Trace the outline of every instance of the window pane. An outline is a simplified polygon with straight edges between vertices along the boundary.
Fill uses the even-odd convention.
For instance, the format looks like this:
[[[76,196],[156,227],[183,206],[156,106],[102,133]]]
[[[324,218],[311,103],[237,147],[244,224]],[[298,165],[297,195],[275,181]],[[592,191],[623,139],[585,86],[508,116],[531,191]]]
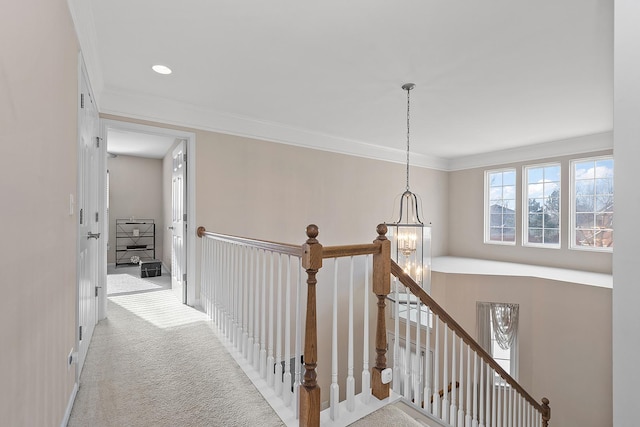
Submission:
[[[600,178],[595,180],[595,186],[597,195],[598,194],[613,194],[613,179],[611,178]]]
[[[548,213],[544,215],[544,219],[543,228],[547,229],[548,228],[556,229],[556,232],[559,227],[559,217],[556,213],[552,213],[550,214]]]
[[[545,229],[544,232],[544,241],[545,243],[554,244],[558,244],[559,242],[559,233],[557,229]]]
[[[515,242],[515,228],[511,228],[505,227],[503,233],[503,240],[507,242]]]
[[[528,242],[531,243],[542,243],[543,231],[542,229],[536,228],[529,228],[528,235]]]
[[[535,198],[539,198],[543,197],[543,191],[544,187],[543,184],[538,183],[534,183],[532,184],[528,184],[527,188],[528,194],[529,195],[527,195],[529,199]]]
[[[544,168],[544,177],[545,181],[555,181],[559,182],[560,180],[560,166],[556,165],[552,166],[549,166]]]
[[[559,193],[559,183],[557,182],[549,182],[544,184],[544,192],[543,196],[544,198],[553,197],[553,196],[558,197]]]
[[[516,175],[515,170],[510,170],[512,171],[507,171],[503,172],[503,185],[507,186],[507,185],[511,186],[515,186],[516,180]]]
[[[579,180],[575,182],[575,187],[576,195],[590,195],[594,194],[594,181],[592,180]]]
[[[492,227],[491,226],[490,233],[490,239],[494,241],[502,241],[502,228]]]
[[[584,162],[575,163],[575,179],[579,180],[580,179],[591,179],[595,178],[594,166],[594,162],[590,161]]]
[[[595,211],[598,212],[613,212],[613,197],[611,196],[600,196],[596,197],[596,207]]]
[[[490,226],[493,227],[502,227],[503,225],[503,215],[501,214],[491,214],[490,219]]]
[[[503,215],[503,225],[506,227],[510,227],[514,228],[515,226],[515,214],[507,213]]]
[[[586,213],[582,214],[578,213],[580,214],[576,214],[576,228],[594,228],[595,225],[594,220],[594,215],[591,213]]]
[[[543,182],[544,176],[544,169],[542,168],[527,168],[527,183],[531,184],[532,183],[539,183]]]
[[[593,212],[594,208],[594,201],[592,196],[578,196],[576,199],[576,207],[575,205],[576,212]]]
[[[608,159],[604,160],[600,160],[596,161],[596,178],[613,178],[614,174],[613,173],[614,162],[613,159]]]
[[[490,173],[489,176],[490,186],[493,187],[502,187],[502,174],[503,173],[500,172],[496,173]]]
[[[528,226],[531,228],[541,228],[543,224],[543,215],[544,214],[541,213],[537,214],[529,214],[529,221]]]
[[[613,218],[612,214],[608,213],[603,213],[605,214],[596,214],[595,217],[596,228],[604,228],[608,229],[613,228]]]

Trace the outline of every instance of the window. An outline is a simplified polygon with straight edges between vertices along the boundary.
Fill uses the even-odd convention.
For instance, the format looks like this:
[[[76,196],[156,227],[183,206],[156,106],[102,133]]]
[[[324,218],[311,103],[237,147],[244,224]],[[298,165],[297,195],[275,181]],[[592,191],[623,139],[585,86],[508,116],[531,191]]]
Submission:
[[[571,222],[570,247],[574,249],[584,249],[591,250],[612,251],[613,247],[614,184],[613,177],[614,162],[612,156],[571,161],[572,183]]]
[[[494,359],[507,373],[517,380],[518,376],[518,338],[519,304],[499,303],[477,302],[477,334],[478,342]],[[497,385],[502,382],[501,377],[497,375],[494,380]]]
[[[515,220],[516,210],[516,173],[515,169],[505,169],[496,171],[487,171],[485,174],[485,243],[515,244],[515,230],[516,224]]]
[[[528,166],[524,168],[525,183],[525,213],[524,222],[523,241],[525,245],[551,247],[560,247],[560,192],[561,170],[560,164],[550,164],[538,166]]]

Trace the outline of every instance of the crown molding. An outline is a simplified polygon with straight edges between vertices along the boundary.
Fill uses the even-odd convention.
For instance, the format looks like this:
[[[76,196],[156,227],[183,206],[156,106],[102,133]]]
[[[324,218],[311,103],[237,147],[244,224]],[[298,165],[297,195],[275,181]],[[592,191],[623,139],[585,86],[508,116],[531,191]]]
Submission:
[[[406,151],[382,146],[356,140],[349,139],[277,123],[224,113],[170,100],[165,98],[120,91],[105,88],[102,93],[101,113],[108,114],[190,128],[262,140],[307,148],[402,164],[406,163]],[[411,153],[411,165],[414,166],[439,170],[448,170],[448,160],[416,153]]]
[[[600,133],[541,143],[503,150],[449,159],[448,170],[453,171],[507,164],[528,161],[538,160],[546,158],[558,157],[613,149],[613,131],[608,131]]]

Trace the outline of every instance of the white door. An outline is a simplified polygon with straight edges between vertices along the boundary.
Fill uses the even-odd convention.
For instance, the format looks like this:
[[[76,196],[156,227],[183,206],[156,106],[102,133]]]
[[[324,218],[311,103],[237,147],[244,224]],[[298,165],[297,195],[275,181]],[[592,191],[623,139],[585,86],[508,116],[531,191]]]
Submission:
[[[187,164],[186,141],[182,140],[175,148],[172,154],[172,163],[173,167],[172,178],[172,260],[171,264],[172,288],[178,292],[181,297],[183,303],[187,303],[186,259],[186,235],[185,231],[187,226],[186,219],[186,179],[187,175],[186,170]]]
[[[78,354],[77,367],[77,375],[80,375],[98,316],[96,292],[98,281],[99,240],[102,222],[99,216],[99,198],[102,194],[99,184],[100,179],[98,175],[100,166],[99,157],[99,120],[97,108],[91,92],[85,69],[81,67],[78,123],[79,135],[78,162],[79,166],[78,171],[77,217],[78,225],[78,275],[77,350]]]

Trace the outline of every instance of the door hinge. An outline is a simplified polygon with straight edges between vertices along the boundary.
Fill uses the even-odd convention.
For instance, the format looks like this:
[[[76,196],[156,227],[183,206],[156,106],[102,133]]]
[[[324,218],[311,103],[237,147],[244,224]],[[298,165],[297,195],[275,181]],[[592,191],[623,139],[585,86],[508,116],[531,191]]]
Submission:
[[[100,148],[100,142],[101,138],[100,137],[96,137],[96,148]]]
[[[95,222],[98,223],[99,221],[99,212],[96,212],[95,215]]]
[[[80,103],[80,105],[81,103],[80,108],[84,108],[84,93],[81,93]]]
[[[98,297],[99,289],[99,288],[97,285],[95,288],[95,297]]]
[[[187,279],[187,275],[185,272],[183,275],[183,283],[186,283]]]
[[[79,329],[79,341],[83,340],[82,339],[82,326],[80,326]]]
[[[187,161],[187,154],[185,153],[183,153],[183,159],[182,159],[185,164]]]
[[[79,214],[79,222],[82,226],[83,222],[83,208],[81,208]]]
[[[185,212],[183,215],[183,221],[187,221],[187,215]]]

